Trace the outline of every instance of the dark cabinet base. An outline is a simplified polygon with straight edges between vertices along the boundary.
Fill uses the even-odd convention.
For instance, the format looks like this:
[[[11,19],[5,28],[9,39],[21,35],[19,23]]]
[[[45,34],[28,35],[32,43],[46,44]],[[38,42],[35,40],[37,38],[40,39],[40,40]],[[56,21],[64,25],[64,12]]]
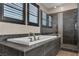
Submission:
[[[49,42],[44,44],[44,45],[39,46],[26,52],[20,51],[16,49],[10,47],[0,44],[0,55],[3,56],[55,56],[60,49],[60,39],[55,39],[57,40],[53,40]]]

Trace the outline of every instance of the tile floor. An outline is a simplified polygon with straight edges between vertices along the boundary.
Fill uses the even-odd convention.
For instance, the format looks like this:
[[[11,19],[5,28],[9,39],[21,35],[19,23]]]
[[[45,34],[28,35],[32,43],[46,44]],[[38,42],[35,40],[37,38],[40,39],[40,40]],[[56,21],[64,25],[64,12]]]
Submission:
[[[57,55],[58,56],[76,56],[79,55],[75,52],[63,50],[60,50]]]

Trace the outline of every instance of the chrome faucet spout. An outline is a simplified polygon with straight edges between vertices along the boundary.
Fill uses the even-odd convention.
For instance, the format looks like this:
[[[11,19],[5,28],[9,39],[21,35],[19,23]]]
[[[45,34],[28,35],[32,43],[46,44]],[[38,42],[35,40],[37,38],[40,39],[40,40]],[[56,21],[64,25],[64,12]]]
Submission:
[[[33,35],[34,39],[36,42],[36,37],[34,32]]]
[[[32,42],[31,33],[29,33],[28,36],[30,40],[30,42]]]

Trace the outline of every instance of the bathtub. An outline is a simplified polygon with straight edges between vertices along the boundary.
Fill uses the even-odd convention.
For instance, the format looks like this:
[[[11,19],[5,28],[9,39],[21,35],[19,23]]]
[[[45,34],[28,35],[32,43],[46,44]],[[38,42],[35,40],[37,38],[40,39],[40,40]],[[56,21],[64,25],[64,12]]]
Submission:
[[[29,37],[25,37],[17,38],[11,38],[7,39],[7,41],[20,44],[27,45],[31,46],[32,45],[42,42],[48,40],[53,40],[59,37],[57,36],[45,35],[41,35],[37,36],[34,37],[37,39],[37,41],[36,39],[35,41],[33,36],[31,36],[32,40],[32,42],[31,42]],[[39,37],[39,41],[38,38],[38,37]]]

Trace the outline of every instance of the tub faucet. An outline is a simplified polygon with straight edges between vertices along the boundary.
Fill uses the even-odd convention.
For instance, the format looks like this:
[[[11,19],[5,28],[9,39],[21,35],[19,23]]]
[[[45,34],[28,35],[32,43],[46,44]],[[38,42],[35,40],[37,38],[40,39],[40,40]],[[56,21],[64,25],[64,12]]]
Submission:
[[[30,42],[32,42],[31,33],[29,33],[28,36],[30,40]]]
[[[35,33],[33,33],[34,40],[36,41]]]

